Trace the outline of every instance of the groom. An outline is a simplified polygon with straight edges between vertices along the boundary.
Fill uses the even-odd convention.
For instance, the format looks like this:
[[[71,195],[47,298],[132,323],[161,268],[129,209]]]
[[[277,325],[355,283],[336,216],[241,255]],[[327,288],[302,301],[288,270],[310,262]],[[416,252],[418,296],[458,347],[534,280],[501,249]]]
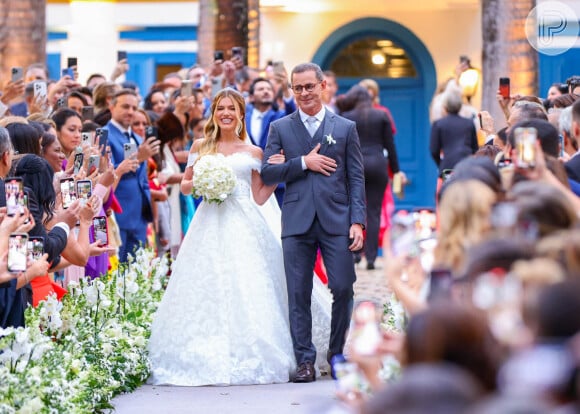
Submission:
[[[364,175],[359,141],[355,123],[326,110],[322,103],[322,95],[327,86],[321,68],[314,63],[304,63],[295,67],[291,74],[292,87],[299,110],[271,124],[261,172],[263,180],[268,185],[283,182],[287,185],[282,210],[282,243],[288,291],[290,326],[294,350],[298,365],[297,373],[294,382],[311,382],[315,380],[315,370],[316,350],[312,342],[311,296],[313,285],[313,271],[318,249],[320,248],[329,279],[328,285],[333,297],[330,344],[327,357],[329,361],[336,354],[342,353],[353,306],[353,284],[356,279],[352,252],[362,248],[365,217]],[[268,164],[268,157],[282,152],[287,160],[282,164]]]

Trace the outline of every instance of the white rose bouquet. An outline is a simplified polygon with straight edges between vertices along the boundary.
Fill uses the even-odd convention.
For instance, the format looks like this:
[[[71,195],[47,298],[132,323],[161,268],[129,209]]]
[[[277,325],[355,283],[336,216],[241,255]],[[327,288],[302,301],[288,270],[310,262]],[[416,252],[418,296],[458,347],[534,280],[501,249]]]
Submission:
[[[195,197],[203,197],[205,201],[221,204],[233,191],[237,180],[232,168],[225,162],[225,158],[223,154],[203,155],[195,164],[193,168],[194,173],[193,178],[193,188],[192,192]]]

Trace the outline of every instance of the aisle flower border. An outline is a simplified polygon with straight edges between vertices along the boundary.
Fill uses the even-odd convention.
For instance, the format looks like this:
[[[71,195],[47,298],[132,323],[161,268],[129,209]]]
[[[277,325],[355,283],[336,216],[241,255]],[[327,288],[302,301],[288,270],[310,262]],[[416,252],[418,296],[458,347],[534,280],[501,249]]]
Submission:
[[[150,371],[146,347],[153,315],[162,297],[169,267],[168,259],[158,259],[150,249],[139,249],[127,264],[94,281],[85,280],[69,285],[69,293],[59,303],[53,295],[36,308],[29,308],[26,313],[26,328],[15,328],[0,329],[0,413],[85,413],[100,412],[112,408],[110,401],[117,394],[134,390],[146,380]]]

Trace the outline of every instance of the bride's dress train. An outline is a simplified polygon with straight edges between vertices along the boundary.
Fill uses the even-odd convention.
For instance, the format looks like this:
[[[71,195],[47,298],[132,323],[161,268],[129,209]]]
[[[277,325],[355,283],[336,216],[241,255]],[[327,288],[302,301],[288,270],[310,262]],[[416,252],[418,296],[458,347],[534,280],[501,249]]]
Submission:
[[[260,169],[260,162],[248,153],[236,153],[225,158],[237,176],[237,183],[233,194],[221,205],[202,203],[194,216],[173,266],[170,281],[153,321],[149,346],[149,355],[152,368],[150,383],[191,386],[206,385],[262,384],[287,382],[296,366],[289,329],[286,286],[280,238],[280,212],[273,198],[265,206],[259,207],[253,202],[250,185],[252,169]],[[313,341],[317,347],[320,364],[324,367],[330,329],[331,294],[316,277],[312,304],[313,314]]]

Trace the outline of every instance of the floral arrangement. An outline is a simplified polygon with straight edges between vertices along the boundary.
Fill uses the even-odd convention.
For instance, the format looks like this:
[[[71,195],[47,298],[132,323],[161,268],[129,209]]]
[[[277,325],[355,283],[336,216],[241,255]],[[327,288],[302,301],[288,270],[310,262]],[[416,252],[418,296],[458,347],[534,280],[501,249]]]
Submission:
[[[151,250],[139,249],[127,264],[93,282],[83,278],[79,283],[69,283],[69,292],[60,303],[53,295],[36,308],[27,308],[26,328],[15,328],[0,329],[0,413],[79,413],[98,412],[111,408],[110,401],[116,394],[133,390],[143,383],[149,375],[149,366],[146,347],[153,315],[161,299],[169,267],[168,260],[156,258]]]
[[[225,158],[223,154],[209,154],[201,157],[195,164],[193,168],[194,173],[193,178],[193,188],[192,192],[195,197],[203,197],[206,202],[221,204],[232,193],[237,181],[236,177],[231,167],[225,162]]]

